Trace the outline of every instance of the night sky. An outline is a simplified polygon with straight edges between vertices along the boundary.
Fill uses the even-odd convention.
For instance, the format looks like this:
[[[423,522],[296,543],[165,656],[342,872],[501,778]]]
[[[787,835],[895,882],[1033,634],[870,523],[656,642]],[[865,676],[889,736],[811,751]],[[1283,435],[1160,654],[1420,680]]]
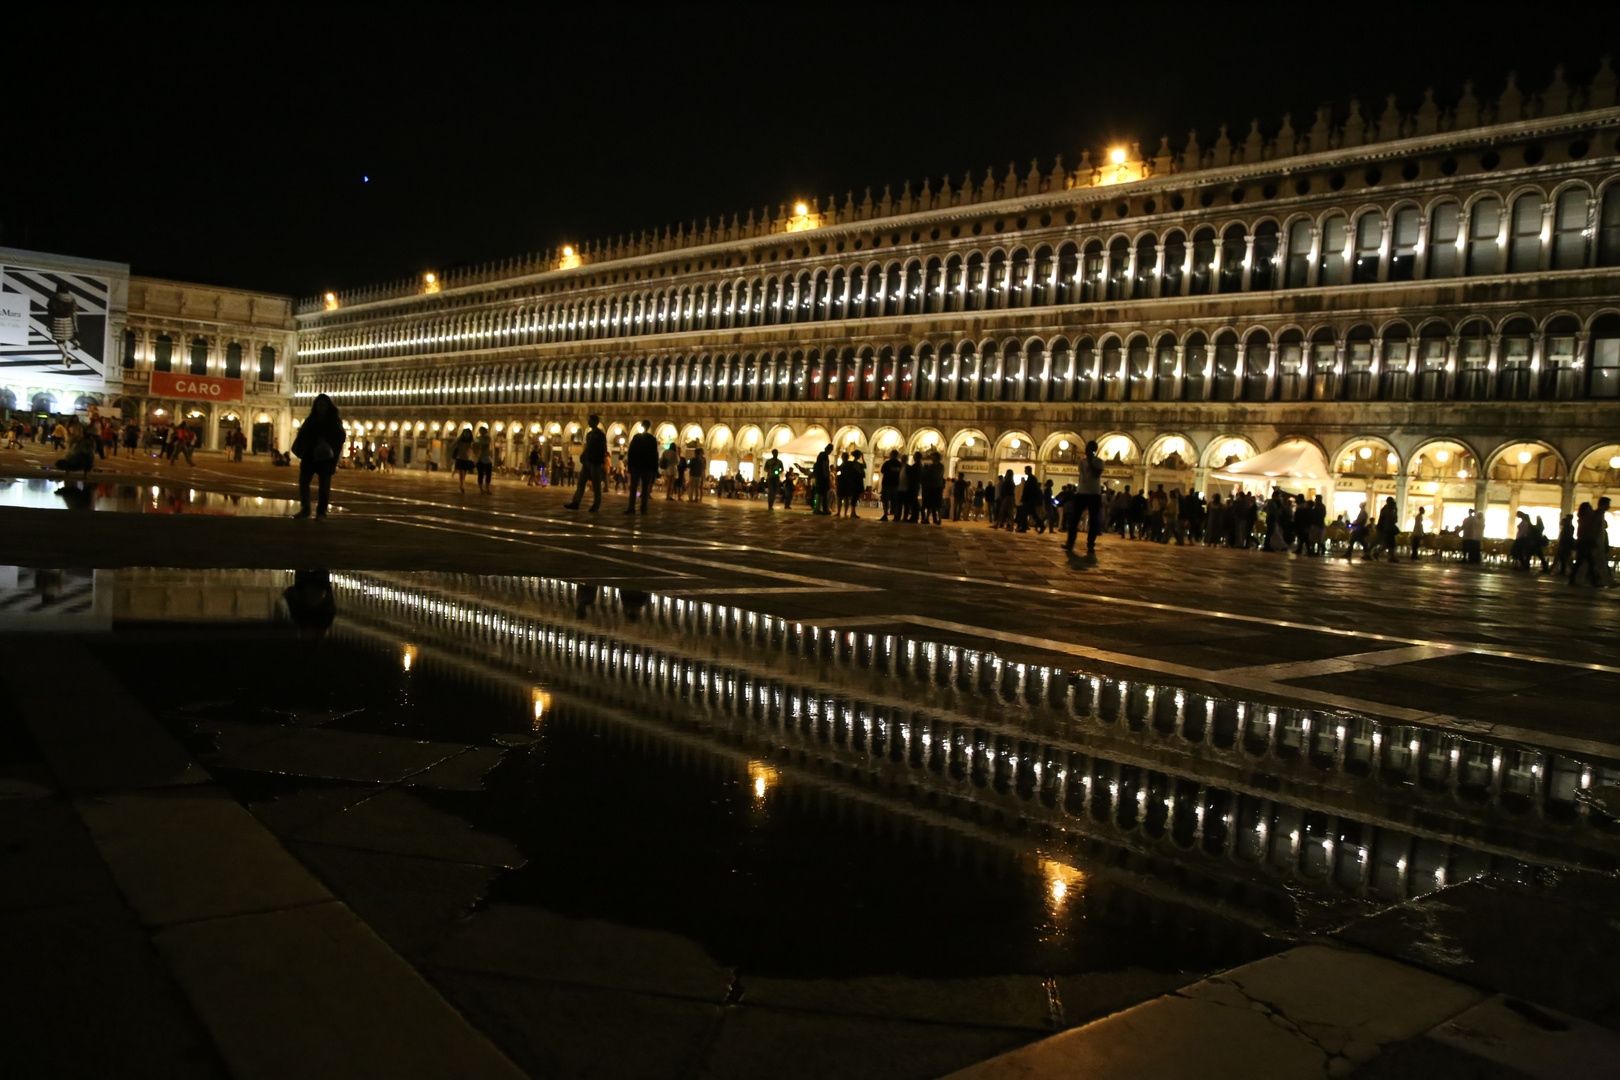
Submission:
[[[1585,83],[1620,30],[1620,4],[1538,4],[1513,14],[1490,5],[1209,5],[1214,15],[1188,15],[1167,4],[1108,5],[683,6],[670,15],[629,7],[580,5],[578,17],[516,15],[514,7],[398,6],[389,17],[264,5],[158,14],[9,15],[6,78],[11,122],[0,153],[0,245],[131,262],[135,273],[306,295],[574,242],[833,193],[934,180],[1042,163],[1134,139],[1150,155],[1164,133],[1178,151],[1193,126],[1207,148],[1224,121],[1239,142],[1256,115],[1269,138],[1286,110],[1303,132],[1321,103],[1343,115],[1352,96],[1375,118],[1392,90],[1409,112],[1430,84],[1444,107],[1471,77],[1482,100],[1494,100],[1511,69],[1527,94],[1543,89],[1560,61],[1571,83]]]

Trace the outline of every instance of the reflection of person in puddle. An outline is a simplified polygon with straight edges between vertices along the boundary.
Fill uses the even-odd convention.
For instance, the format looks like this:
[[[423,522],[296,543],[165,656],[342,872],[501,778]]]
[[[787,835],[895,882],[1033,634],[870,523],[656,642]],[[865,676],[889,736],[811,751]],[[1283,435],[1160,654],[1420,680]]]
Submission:
[[[94,500],[91,491],[87,489],[80,483],[65,484],[54,493],[62,499],[69,509],[84,510],[92,509]]]
[[[638,621],[640,613],[646,606],[650,600],[650,594],[644,591],[636,590],[620,590],[619,594],[622,609],[627,620],[633,622]]]
[[[335,619],[335,598],[328,570],[296,570],[293,584],[282,592],[290,618],[298,628],[300,637],[311,638],[324,637]]]

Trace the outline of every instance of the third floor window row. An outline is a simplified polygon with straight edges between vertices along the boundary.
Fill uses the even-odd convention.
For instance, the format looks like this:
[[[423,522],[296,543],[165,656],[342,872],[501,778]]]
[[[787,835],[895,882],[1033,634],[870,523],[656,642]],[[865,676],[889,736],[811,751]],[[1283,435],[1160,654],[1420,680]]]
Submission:
[[[1611,184],[1599,199],[1583,186],[1570,186],[1550,197],[1530,190],[1508,200],[1489,194],[1467,202],[1328,213],[1315,218],[1146,232],[1139,235],[936,256],[870,266],[829,266],[792,273],[522,306],[509,310],[412,320],[349,332],[315,335],[299,347],[305,360],[352,359],[809,322],[1406,281],[1620,265],[1620,184]]]

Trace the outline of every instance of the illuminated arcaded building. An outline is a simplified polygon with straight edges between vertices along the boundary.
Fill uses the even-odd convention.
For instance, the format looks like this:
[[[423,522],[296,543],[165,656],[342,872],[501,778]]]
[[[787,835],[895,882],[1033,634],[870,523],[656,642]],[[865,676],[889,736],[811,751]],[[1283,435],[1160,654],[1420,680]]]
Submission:
[[[1221,490],[1212,470],[1294,438],[1317,445],[1331,473],[1320,486],[1342,510],[1387,493],[1450,524],[1476,506],[1500,535],[1520,507],[1550,516],[1620,485],[1620,119],[1614,75],[1606,64],[1589,83],[1501,93],[1412,108],[1321,110],[1310,124],[1275,126],[1144,154],[1133,144],[1054,163],[785,205],[317,298],[300,305],[295,404],[327,391],[366,439],[391,442],[415,465],[448,427],[489,422],[510,461],[542,439],[547,455],[578,451],[586,414],[601,413],[615,445],[644,416],[665,440],[704,445],[713,469],[749,472],[768,447],[826,441],[869,453],[937,447],[970,479],[1029,465],[1062,483],[1086,438],[1098,438],[1116,483]]]

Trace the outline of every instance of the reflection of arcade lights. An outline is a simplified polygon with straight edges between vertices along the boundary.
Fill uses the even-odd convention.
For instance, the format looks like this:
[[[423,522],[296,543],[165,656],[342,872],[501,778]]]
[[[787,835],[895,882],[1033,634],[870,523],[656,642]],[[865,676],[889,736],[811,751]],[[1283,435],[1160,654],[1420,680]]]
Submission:
[[[1084,880],[1084,875],[1077,869],[1064,863],[1043,858],[1040,862],[1040,870],[1046,882],[1049,899],[1055,905],[1060,905],[1073,893],[1079,892]]]
[[[780,780],[779,771],[774,767],[760,761],[749,761],[747,767],[753,795],[756,799],[763,800],[770,788],[775,786]]]
[[[533,712],[532,728],[536,731],[540,730],[545,714],[552,706],[552,696],[550,692],[540,687],[532,687],[531,692],[531,700]]]
[[[416,663],[419,651],[417,646],[409,644],[402,645],[402,668],[405,673],[411,672]]]

